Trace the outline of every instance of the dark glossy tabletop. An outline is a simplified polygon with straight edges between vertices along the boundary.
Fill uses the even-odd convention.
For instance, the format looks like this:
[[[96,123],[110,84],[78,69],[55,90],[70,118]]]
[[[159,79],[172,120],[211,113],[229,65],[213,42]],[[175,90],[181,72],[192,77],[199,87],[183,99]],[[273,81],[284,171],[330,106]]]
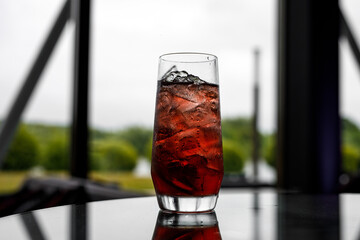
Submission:
[[[248,190],[222,190],[215,210],[219,228],[222,239],[267,239],[344,239],[354,240],[360,238],[360,195],[352,194],[330,195],[314,195],[280,194],[270,190],[256,192]],[[89,203],[85,205],[66,206],[51,208],[0,218],[0,239],[42,239],[36,235],[40,231],[44,239],[152,239],[156,227],[159,210],[155,197],[145,197],[143,198],[123,199]],[[70,238],[71,234],[75,234],[75,238]]]

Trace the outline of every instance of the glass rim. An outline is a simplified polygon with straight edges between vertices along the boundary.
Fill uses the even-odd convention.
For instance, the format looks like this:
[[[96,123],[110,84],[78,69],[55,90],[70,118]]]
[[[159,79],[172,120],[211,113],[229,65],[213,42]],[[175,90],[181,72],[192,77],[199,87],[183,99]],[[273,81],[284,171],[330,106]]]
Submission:
[[[170,62],[187,63],[201,63],[212,62],[217,61],[217,56],[216,56],[212,54],[195,52],[176,52],[172,53],[167,53],[160,56],[159,59],[166,62]],[[185,60],[181,59],[181,56],[195,56],[199,59],[198,60],[194,59],[195,60]],[[176,57],[180,57],[179,58],[177,61]],[[204,57],[208,59],[203,59]]]

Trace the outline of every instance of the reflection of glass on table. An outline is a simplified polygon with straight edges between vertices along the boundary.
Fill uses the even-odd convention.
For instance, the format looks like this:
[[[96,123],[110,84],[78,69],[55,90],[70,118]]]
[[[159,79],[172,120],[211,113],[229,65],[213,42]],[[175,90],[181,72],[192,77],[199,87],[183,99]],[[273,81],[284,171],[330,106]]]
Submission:
[[[154,231],[153,240],[166,240],[181,239],[204,240],[220,240],[221,237],[216,216],[215,212],[202,213],[196,214],[182,214],[170,213],[159,211],[156,226]]]

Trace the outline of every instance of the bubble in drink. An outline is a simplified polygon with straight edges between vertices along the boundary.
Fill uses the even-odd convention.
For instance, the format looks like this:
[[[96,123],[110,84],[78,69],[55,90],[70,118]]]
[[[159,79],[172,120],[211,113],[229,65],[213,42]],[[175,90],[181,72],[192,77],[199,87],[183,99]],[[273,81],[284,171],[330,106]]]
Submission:
[[[157,94],[152,159],[152,177],[157,194],[176,196],[207,196],[217,194],[219,190],[223,176],[222,145],[220,117],[219,102],[219,91],[218,85],[208,83],[195,76],[189,74],[185,72],[174,71],[166,74],[158,83],[158,90]]]

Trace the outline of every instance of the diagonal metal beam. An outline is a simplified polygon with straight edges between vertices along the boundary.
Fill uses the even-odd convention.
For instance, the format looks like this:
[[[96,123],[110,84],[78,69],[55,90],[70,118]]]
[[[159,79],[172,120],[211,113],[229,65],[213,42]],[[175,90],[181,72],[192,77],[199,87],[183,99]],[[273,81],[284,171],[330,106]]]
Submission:
[[[67,0],[61,10],[53,26],[38,55],[19,92],[6,118],[0,127],[0,169],[4,159],[8,148],[14,135],[20,120],[20,118],[32,94],[45,67],[66,24],[66,23],[70,16],[70,2],[71,1]]]
[[[359,71],[360,69],[360,49],[351,30],[349,25],[344,16],[344,15],[340,9],[340,20],[341,32],[347,39],[349,43],[351,49],[353,53],[358,66]]]
[[[20,215],[20,216],[28,234],[30,239],[33,240],[44,240],[46,239],[41,229],[39,224],[34,215],[32,212],[28,212]]]

